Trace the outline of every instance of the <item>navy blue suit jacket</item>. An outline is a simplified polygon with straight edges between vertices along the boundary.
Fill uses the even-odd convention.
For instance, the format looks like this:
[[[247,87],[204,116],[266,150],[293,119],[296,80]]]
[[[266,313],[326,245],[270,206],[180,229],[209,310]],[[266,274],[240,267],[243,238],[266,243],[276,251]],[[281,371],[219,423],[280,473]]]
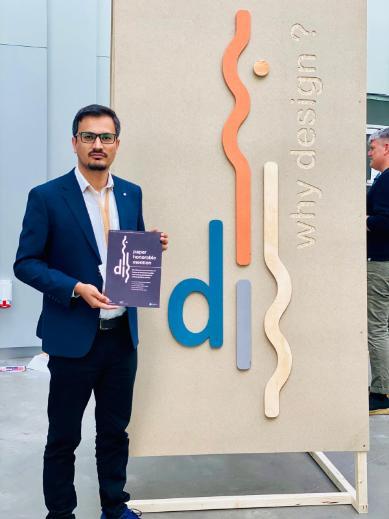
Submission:
[[[99,269],[101,261],[92,226],[80,187],[73,170],[65,175],[34,188],[30,191],[14,268],[15,275],[19,279],[43,293],[43,306],[36,333],[42,340],[42,349],[51,355],[75,358],[85,356],[91,348],[98,327],[99,309],[93,309],[81,298],[72,298],[73,288],[79,281],[96,286],[101,291],[103,282]],[[114,176],[114,192],[121,230],[144,231],[142,211],[142,194],[139,186]],[[134,347],[138,345],[137,312],[136,308],[127,308],[129,327]]]
[[[369,230],[367,233],[367,257],[374,261],[389,261],[389,169],[386,169],[377,179],[368,191],[367,198],[367,226]]]

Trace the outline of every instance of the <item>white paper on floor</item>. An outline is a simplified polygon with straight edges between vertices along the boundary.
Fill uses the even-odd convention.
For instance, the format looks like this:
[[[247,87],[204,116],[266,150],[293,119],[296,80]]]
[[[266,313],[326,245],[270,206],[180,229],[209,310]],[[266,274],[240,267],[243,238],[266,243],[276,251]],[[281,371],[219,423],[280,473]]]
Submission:
[[[47,366],[49,358],[49,357],[46,353],[42,353],[33,357],[29,364],[28,363],[27,368],[32,370],[49,373],[48,367]]]

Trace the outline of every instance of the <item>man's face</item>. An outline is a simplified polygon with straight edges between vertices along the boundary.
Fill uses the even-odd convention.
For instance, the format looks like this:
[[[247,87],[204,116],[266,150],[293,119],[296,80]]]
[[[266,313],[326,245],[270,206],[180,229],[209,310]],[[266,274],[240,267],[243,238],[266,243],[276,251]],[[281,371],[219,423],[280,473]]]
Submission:
[[[96,134],[109,133],[115,133],[115,128],[114,123],[111,117],[103,115],[98,117],[90,116],[85,117],[79,122],[77,136],[72,138],[73,150],[77,154],[79,166],[92,171],[107,171],[115,158],[120,142],[117,138],[112,144],[103,144],[98,136],[94,142],[86,143],[81,141],[80,132],[92,132]]]
[[[376,170],[381,172],[385,170],[387,166],[389,159],[389,140],[385,139],[379,139],[371,141],[369,148],[368,155],[370,159],[370,166]]]

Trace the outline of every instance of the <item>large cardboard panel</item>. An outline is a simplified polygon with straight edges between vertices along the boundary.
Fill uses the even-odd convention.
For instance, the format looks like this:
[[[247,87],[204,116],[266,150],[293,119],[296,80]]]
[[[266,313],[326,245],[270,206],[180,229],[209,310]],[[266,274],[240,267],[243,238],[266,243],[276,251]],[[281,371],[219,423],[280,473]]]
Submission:
[[[307,0],[246,0],[238,4],[235,0],[147,0],[114,0],[112,102],[123,124],[121,146],[115,167],[116,173],[143,186],[146,228],[157,227],[170,233],[170,249],[164,256],[161,310],[140,310],[139,366],[130,431],[132,455],[155,455],[332,450],[366,451],[368,445],[365,241],[364,133],[365,117],[365,0],[328,0],[324,3]],[[185,278],[198,278],[208,282],[208,224],[212,218],[224,222],[224,340],[222,348],[211,348],[208,342],[191,348],[179,344],[169,331],[167,312],[169,298],[175,286]],[[235,14],[240,8],[251,12],[251,38],[239,59],[238,72],[251,97],[251,111],[239,131],[238,144],[250,163],[252,182],[251,202],[252,262],[247,268],[235,264],[235,174],[221,144],[222,129],[235,104],[221,71],[222,57],[235,33]],[[279,164],[279,253],[292,279],[292,299],[279,325],[293,352],[292,373],[281,392],[279,417],[270,419],[264,415],[264,389],[277,364],[276,354],[263,329],[264,315],[276,296],[276,283],[263,260],[263,165],[268,160]],[[236,283],[243,278],[252,281],[252,361],[250,370],[241,371],[236,368]],[[185,303],[184,314],[187,327],[197,332],[206,326],[209,308],[203,296],[192,294]],[[253,73],[254,62],[263,59],[270,64],[270,73],[261,79]],[[311,151],[298,164],[299,150]],[[304,105],[299,99],[314,101]]]

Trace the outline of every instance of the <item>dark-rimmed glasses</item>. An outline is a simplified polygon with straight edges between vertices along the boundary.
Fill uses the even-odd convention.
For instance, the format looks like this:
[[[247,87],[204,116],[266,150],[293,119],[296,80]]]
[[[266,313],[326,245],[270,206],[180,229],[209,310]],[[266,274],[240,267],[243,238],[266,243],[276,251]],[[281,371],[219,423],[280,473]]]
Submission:
[[[117,136],[113,133],[103,133],[97,134],[93,132],[80,132],[75,136],[80,136],[81,142],[86,143],[94,143],[96,140],[98,136],[102,144],[111,144],[115,142]]]

